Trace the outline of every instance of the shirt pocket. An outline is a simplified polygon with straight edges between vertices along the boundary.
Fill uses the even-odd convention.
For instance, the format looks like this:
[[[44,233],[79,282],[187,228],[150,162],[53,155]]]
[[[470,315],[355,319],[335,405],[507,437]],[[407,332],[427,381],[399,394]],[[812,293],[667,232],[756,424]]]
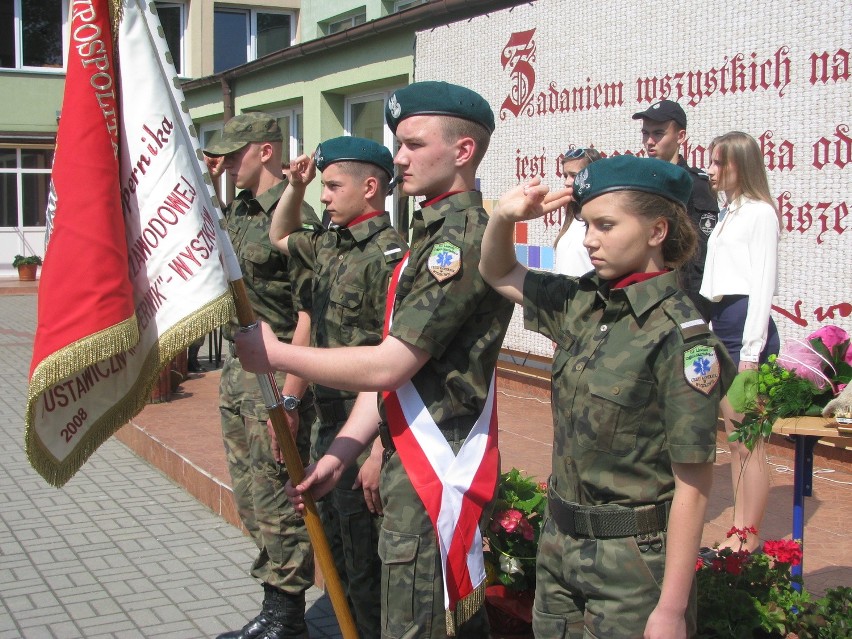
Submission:
[[[338,327],[340,341],[345,344],[357,336],[357,331],[362,319],[363,304],[365,293],[363,289],[350,285],[336,287],[330,291],[329,300],[329,309],[330,317],[335,318],[334,324]]]
[[[625,456],[635,449],[637,438],[653,388],[652,382],[630,377],[608,369],[599,369],[592,373],[588,382],[590,396],[586,427],[578,429],[578,443],[583,447],[620,456]]]
[[[244,274],[246,277],[259,278],[268,275],[267,271],[273,270],[270,263],[272,256],[272,248],[255,242],[244,242],[240,250],[240,257],[243,263]]]

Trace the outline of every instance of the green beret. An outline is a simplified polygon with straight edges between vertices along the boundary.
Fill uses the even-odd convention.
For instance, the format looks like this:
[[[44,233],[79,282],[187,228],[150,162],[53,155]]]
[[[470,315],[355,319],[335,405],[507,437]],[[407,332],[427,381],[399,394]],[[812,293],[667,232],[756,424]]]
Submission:
[[[208,147],[202,150],[204,154],[210,156],[222,156],[240,150],[248,144],[254,142],[281,142],[283,138],[282,133],[276,119],[266,113],[258,112],[248,112],[233,117],[225,124],[221,136],[215,139]]]
[[[317,168],[320,172],[333,163],[349,161],[369,163],[377,166],[388,173],[389,177],[393,177],[394,171],[393,157],[386,147],[371,140],[363,138],[350,136],[342,136],[327,140],[318,145],[314,155],[314,160]]]
[[[581,206],[599,195],[616,191],[631,190],[655,194],[686,206],[692,191],[692,180],[687,171],[672,163],[653,158],[641,158],[631,155],[621,155],[601,160],[590,164],[576,175],[574,182],[574,197]]]
[[[439,81],[425,81],[414,83],[393,93],[385,106],[385,118],[390,129],[395,133],[399,122],[410,116],[419,115],[440,115],[457,117],[479,123],[491,133],[496,129],[494,115],[488,102],[477,93],[464,87]]]

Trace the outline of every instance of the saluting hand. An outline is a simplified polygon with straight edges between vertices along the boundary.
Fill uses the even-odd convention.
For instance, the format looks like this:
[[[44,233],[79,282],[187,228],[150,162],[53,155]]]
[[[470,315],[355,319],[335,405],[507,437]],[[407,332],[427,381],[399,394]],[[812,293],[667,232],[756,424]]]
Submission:
[[[295,187],[305,187],[315,178],[316,172],[316,166],[313,158],[303,154],[290,162],[290,170],[289,181]]]
[[[509,221],[515,222],[524,221],[540,217],[565,205],[572,200],[572,188],[562,188],[552,192],[547,185],[541,184],[541,178],[535,178],[524,184],[521,184],[502,195],[493,213]]]

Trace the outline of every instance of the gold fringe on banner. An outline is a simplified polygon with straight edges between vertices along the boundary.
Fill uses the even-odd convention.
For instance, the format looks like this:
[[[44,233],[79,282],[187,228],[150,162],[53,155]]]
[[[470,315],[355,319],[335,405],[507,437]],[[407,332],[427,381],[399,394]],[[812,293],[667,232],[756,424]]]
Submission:
[[[92,424],[71,453],[63,460],[57,460],[45,447],[34,431],[34,416],[36,403],[41,393],[47,390],[49,386],[31,384],[29,388],[26,419],[26,452],[31,465],[51,485],[61,487],[73,476],[96,449],[144,408],[158,379],[160,371],[174,359],[189,344],[229,321],[235,314],[233,299],[229,293],[225,293],[178,323],[158,339],[145,359],[135,383],[127,391],[123,397],[117,397],[114,405]],[[84,369],[78,365],[64,377],[69,376]],[[79,353],[79,342],[71,346]],[[65,377],[54,379],[53,385]]]
[[[123,17],[123,5],[122,0],[108,0],[108,4],[110,16],[113,42],[117,42],[119,26]]]
[[[485,582],[483,582],[468,595],[458,602],[454,611],[446,610],[446,631],[448,636],[455,636],[459,627],[467,621],[484,605],[485,597]]]

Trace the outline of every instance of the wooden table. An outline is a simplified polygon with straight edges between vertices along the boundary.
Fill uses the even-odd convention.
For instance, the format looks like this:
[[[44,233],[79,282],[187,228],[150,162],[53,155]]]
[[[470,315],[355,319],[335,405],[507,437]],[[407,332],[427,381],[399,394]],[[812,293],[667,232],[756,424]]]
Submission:
[[[819,417],[778,418],[773,426],[773,433],[793,437],[795,444],[794,473],[794,494],[792,538],[801,541],[804,561],[804,497],[812,495],[813,479],[813,450],[817,442],[821,440],[843,447],[852,445],[852,436],[843,434],[838,431],[838,423],[832,419]],[[792,574],[801,577],[804,565],[792,566]]]

